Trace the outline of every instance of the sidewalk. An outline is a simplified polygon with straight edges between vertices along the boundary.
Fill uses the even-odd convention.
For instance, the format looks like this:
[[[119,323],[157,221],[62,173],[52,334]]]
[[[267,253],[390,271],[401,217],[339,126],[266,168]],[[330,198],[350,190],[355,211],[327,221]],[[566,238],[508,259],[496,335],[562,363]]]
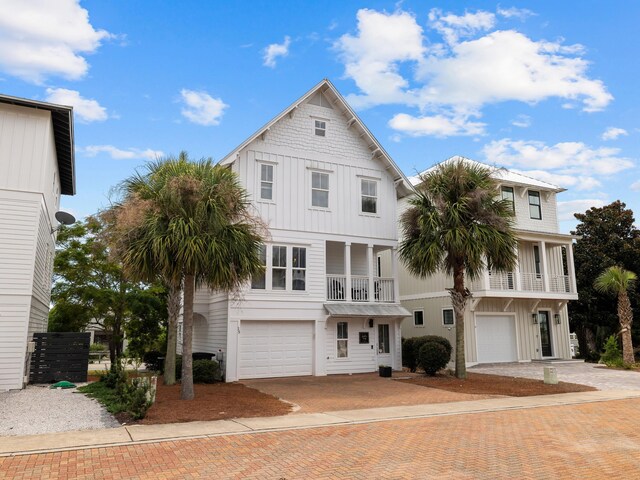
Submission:
[[[274,417],[244,418],[206,422],[196,422],[155,425],[133,425],[110,429],[77,431],[38,435],[0,437],[0,456],[10,456],[66,450],[167,441],[182,439],[266,432],[319,427],[324,426],[369,423],[382,421],[432,417],[564,405],[569,405],[636,398],[640,398],[640,391],[619,390],[615,391],[611,390],[527,397],[509,397],[448,403],[336,411],[323,413],[295,414]]]

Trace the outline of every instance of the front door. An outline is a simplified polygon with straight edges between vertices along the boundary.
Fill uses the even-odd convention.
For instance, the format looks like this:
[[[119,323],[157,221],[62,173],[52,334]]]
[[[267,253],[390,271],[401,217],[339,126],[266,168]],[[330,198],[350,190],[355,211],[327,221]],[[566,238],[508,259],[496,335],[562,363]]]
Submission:
[[[539,319],[539,324],[541,345],[542,357],[553,357],[552,344],[551,330],[550,317],[550,313],[547,311],[540,311],[538,315]]]
[[[378,323],[377,328],[376,349],[378,366],[382,365],[387,366],[392,366],[391,345],[391,326],[387,323]]]

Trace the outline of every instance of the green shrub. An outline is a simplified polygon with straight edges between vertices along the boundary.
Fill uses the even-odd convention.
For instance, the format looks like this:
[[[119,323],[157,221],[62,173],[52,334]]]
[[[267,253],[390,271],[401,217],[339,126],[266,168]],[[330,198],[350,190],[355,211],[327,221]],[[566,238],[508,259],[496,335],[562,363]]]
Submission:
[[[447,362],[450,360],[452,352],[452,346],[448,339],[444,337],[435,335],[429,335],[424,337],[428,342],[431,341],[441,344],[446,350],[447,352]]]
[[[218,362],[211,360],[195,360],[193,363],[193,379],[194,383],[213,383],[221,380],[221,371]]]
[[[418,362],[415,350],[415,338],[402,338],[402,360],[403,366],[409,368],[410,372],[415,372],[418,364]]]
[[[421,366],[427,375],[434,375],[446,366],[450,358],[445,347],[441,343],[434,341],[428,341],[421,346],[418,356],[420,366]]]
[[[164,354],[157,350],[153,350],[144,353],[142,359],[148,369],[154,371],[159,372],[163,372],[164,366]]]
[[[610,367],[619,367],[623,366],[622,354],[619,347],[617,338],[615,335],[611,335],[607,340],[604,347],[604,351],[601,356],[600,359],[603,363]]]
[[[108,388],[116,389],[119,384],[126,383],[126,372],[119,360],[111,365],[109,372],[105,374],[100,376],[100,381],[105,383]]]
[[[413,338],[413,357],[415,362],[419,365],[420,364],[419,357],[420,359],[419,353],[421,349],[426,343],[430,342],[434,342],[442,345],[446,352],[447,356],[447,364],[451,357],[452,351],[452,347],[449,341],[445,338],[440,336],[432,335],[426,335],[428,336],[417,337]],[[404,356],[404,350],[403,353]]]
[[[149,394],[150,387],[148,381],[142,378],[135,378],[126,384],[126,387],[122,395],[127,412],[131,414],[133,418],[137,420],[145,417],[146,413],[152,404]]]
[[[107,345],[100,343],[94,343],[90,345],[90,351],[93,352],[99,352],[108,351],[109,349]]]

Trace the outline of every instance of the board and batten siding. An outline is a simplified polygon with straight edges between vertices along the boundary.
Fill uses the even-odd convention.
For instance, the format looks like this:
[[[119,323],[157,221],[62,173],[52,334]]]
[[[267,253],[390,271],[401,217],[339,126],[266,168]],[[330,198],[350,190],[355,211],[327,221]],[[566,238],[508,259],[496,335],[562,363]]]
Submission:
[[[326,325],[326,374],[364,373],[375,371],[377,367],[375,350],[371,348],[375,341],[375,328],[369,328],[366,319],[349,319],[331,318]],[[348,358],[337,358],[337,322],[348,322]],[[369,332],[370,344],[359,344],[359,332]]]
[[[519,229],[538,232],[559,233],[559,227],[557,213],[557,206],[556,193],[548,191],[540,190],[535,187],[525,188],[527,187],[514,187],[516,217],[514,227]],[[528,190],[540,192],[540,196],[542,220],[534,219],[530,217]]]

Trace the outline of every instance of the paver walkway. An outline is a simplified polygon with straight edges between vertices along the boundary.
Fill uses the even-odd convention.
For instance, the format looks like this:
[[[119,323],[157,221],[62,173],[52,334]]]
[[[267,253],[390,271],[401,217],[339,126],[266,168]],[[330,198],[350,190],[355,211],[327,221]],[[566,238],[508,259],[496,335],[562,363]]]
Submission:
[[[636,478],[640,468],[640,430],[637,422],[628,420],[639,416],[640,398],[616,401],[470,414],[422,419],[399,420],[264,433],[206,438],[0,458],[0,479],[160,479],[179,478],[303,479],[328,478],[353,479],[385,478],[524,479],[577,478]]]
[[[376,373],[365,373],[367,374],[295,377],[243,380],[243,384],[292,403],[300,407],[298,413],[322,412],[349,409],[357,409],[466,401],[493,398],[497,396],[458,393],[395,381],[390,378],[382,378]],[[401,374],[394,371],[394,377],[410,376],[412,374]]]
[[[551,366],[556,368],[559,381],[592,386],[601,390],[640,390],[640,372],[608,369],[591,363],[578,362],[549,364],[538,362],[518,363],[484,364],[472,367],[468,370],[475,373],[483,373],[519,377],[537,379],[544,379],[544,366]]]

